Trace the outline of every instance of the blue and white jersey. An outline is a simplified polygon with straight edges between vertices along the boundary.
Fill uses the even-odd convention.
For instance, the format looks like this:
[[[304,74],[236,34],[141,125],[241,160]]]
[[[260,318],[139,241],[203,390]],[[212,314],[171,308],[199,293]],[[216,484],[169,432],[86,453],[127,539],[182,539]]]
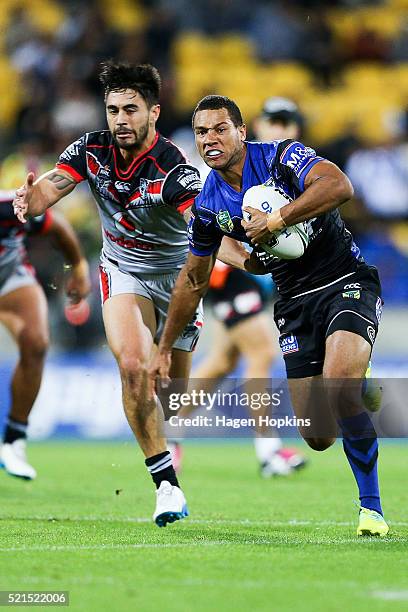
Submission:
[[[298,198],[305,189],[305,179],[312,166],[323,160],[313,149],[297,141],[285,140],[268,143],[248,142],[242,178],[242,191],[236,192],[214,169],[210,172],[200,194],[196,197],[188,230],[191,252],[198,256],[208,256],[218,249],[224,235],[248,243],[250,243],[241,224],[242,218],[242,200],[247,189],[273,179],[274,183],[292,199]],[[270,270],[280,295],[289,296],[318,287],[356,268],[359,261],[363,261],[350,233],[345,226],[337,209],[308,221],[309,245],[304,255],[297,260],[279,260],[270,264]]]

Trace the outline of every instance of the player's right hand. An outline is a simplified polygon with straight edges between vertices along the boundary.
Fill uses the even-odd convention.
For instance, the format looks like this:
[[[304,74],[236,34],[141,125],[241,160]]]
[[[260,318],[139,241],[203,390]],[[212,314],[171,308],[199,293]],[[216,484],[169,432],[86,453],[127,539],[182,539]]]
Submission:
[[[150,398],[154,397],[156,391],[162,388],[167,388],[170,384],[171,380],[169,375],[170,371],[172,354],[172,350],[164,350],[159,348],[156,353],[149,367],[149,382]]]
[[[34,177],[35,179],[34,173],[31,172],[27,175],[25,183],[21,187],[16,190],[16,195],[13,201],[13,205],[14,213],[17,217],[20,222],[25,223],[27,222],[26,216],[33,191]]]

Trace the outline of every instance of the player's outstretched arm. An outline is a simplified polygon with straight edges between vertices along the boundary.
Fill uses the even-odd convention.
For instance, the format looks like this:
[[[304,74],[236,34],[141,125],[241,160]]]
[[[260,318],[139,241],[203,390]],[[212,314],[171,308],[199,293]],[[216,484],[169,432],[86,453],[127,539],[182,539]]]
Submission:
[[[216,258],[216,253],[208,256],[196,256],[190,252],[186,262],[179,275],[173,289],[166,322],[155,357],[149,369],[151,385],[151,390],[153,394],[157,378],[159,378],[162,386],[168,386],[171,361],[171,355],[173,344],[192,318],[201,299],[207,291],[209,280]]]
[[[82,252],[78,239],[74,230],[70,223],[61,214],[53,213],[51,225],[48,231],[54,242],[57,249],[63,254],[65,262],[70,266],[68,277],[65,286],[65,291],[67,295],[73,303],[77,303],[88,295],[91,289],[91,284],[88,264]]]
[[[41,176],[36,181],[33,172],[28,173],[25,183],[21,187],[16,190],[16,196],[13,202],[14,211],[17,217],[21,222],[26,223],[26,215],[35,216],[45,213],[46,209],[53,205],[73,190],[77,184],[70,174],[56,167]]]

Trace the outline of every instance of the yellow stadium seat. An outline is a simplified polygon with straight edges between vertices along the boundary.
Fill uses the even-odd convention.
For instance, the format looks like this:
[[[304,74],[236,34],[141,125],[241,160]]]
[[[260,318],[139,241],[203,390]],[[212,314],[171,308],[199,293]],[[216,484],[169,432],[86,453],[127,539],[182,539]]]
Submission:
[[[220,63],[233,64],[239,63],[240,64],[253,62],[254,52],[253,46],[249,40],[241,36],[227,35],[219,38],[216,42],[217,57]]]
[[[208,61],[212,62],[215,58],[215,48],[213,40],[209,38],[206,38],[194,32],[187,32],[177,37],[173,45],[172,53],[174,61],[176,65],[188,65],[191,63],[200,63],[202,70]]]

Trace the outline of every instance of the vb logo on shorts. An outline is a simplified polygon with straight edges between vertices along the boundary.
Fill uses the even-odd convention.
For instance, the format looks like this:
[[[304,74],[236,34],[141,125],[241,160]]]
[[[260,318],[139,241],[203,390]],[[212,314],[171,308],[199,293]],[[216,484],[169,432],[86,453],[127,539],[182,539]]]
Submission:
[[[279,342],[283,355],[299,351],[299,348],[298,341],[295,335],[291,334],[280,338]]]

